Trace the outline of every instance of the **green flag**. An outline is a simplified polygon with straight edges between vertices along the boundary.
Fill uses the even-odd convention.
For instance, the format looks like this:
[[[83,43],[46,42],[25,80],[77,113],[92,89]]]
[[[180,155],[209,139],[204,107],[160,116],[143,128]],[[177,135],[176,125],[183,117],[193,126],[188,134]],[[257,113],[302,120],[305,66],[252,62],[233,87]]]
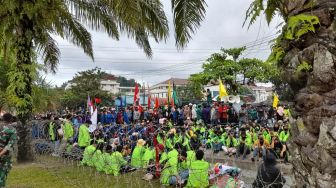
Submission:
[[[174,103],[174,105],[178,106],[179,104],[179,100],[177,95],[176,88],[174,82],[173,83],[173,96],[172,96]]]

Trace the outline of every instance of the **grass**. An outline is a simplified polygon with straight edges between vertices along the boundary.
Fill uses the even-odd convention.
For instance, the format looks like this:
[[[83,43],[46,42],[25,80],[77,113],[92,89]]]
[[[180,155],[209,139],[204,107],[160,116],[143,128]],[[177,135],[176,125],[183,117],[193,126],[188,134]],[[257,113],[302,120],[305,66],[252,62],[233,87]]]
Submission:
[[[79,166],[77,162],[70,161],[62,159],[57,159],[47,156],[40,156],[35,163],[19,165],[14,165],[8,176],[6,187],[13,188],[51,188],[49,187],[58,188],[77,187],[98,188],[102,187],[125,188],[160,187],[159,181],[155,180],[150,182],[145,181],[141,179],[145,172],[143,171],[138,171],[116,177],[110,175],[100,174],[93,169],[92,168]]]

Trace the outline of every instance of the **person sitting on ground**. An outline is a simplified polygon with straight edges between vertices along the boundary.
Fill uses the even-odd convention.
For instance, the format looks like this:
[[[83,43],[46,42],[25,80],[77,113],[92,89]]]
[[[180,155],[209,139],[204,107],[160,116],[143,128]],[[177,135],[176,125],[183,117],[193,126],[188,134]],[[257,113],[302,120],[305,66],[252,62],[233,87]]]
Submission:
[[[270,142],[271,144],[272,139],[271,141],[271,135],[269,129],[266,127],[262,127],[261,130],[262,135],[263,133],[264,140],[267,140],[269,144]]]
[[[285,144],[281,143],[278,137],[277,136],[273,136],[272,139],[271,148],[270,152],[271,151],[277,159],[285,159],[285,163],[286,161],[286,151],[287,149]]]
[[[242,156],[243,154],[243,160],[246,159],[246,155],[248,155],[249,154],[252,147],[252,140],[250,135],[249,137],[245,131],[244,129],[242,132],[241,130],[241,133],[238,144],[238,149],[236,154],[236,158],[239,158],[241,154]]]
[[[196,153],[196,161],[194,161],[191,163],[188,180],[186,188],[187,187],[196,187],[201,188],[210,186],[209,185],[209,175],[208,171],[210,167],[210,164],[206,161],[203,160],[204,154],[205,153],[201,150],[198,150]]]
[[[221,139],[222,139],[220,130],[216,130],[215,134],[212,136],[211,140],[212,146],[214,150],[214,153],[218,153],[223,145],[222,141],[221,143]]]
[[[264,140],[264,137],[261,135],[259,135],[259,139],[254,143],[253,148],[253,157],[251,159],[254,163],[256,156],[257,158],[258,156],[257,161],[260,155],[261,154],[264,160],[264,157],[265,159],[267,149],[271,148],[270,147],[270,145],[267,140]]]
[[[93,162],[92,158],[97,146],[95,142],[92,139],[90,145],[85,148],[82,161],[81,162],[82,165],[93,166]]]
[[[139,139],[137,142],[137,144],[133,151],[131,159],[131,166],[135,168],[139,168],[143,167],[143,163],[142,159],[145,152],[145,150],[144,146],[146,142],[142,139]]]
[[[109,166],[106,168],[105,173],[108,174],[114,174],[112,175],[117,176],[121,173],[126,173],[132,171],[136,170],[135,169],[128,166],[127,163],[127,162],[123,157],[121,153],[123,148],[121,145],[118,145],[115,152],[112,153],[108,158],[108,162]]]
[[[152,162],[155,158],[155,151],[151,144],[151,142],[146,142],[146,145],[144,154],[142,158],[143,166],[143,168],[146,168],[150,163],[151,160]]]
[[[99,158],[100,160],[101,155],[103,154],[102,152],[104,147],[104,143],[102,142],[100,143],[98,143],[98,144],[95,151],[94,152],[92,158],[93,163],[93,167],[100,169],[100,163],[101,165]]]
[[[238,143],[236,139],[235,137],[234,139],[234,133],[235,132],[231,131],[228,137],[225,141],[225,146],[222,147],[225,153],[226,154],[230,156],[231,156],[236,153],[236,149],[238,145]]]
[[[105,172],[106,164],[106,160],[107,162],[109,155],[110,157],[110,152],[108,151],[112,150],[112,146],[108,145],[107,145],[104,152],[102,149],[102,154],[97,157],[96,165],[94,166],[96,166],[96,170],[99,172]]]
[[[177,185],[177,184],[180,180],[178,174],[178,155],[179,157],[178,149],[179,151],[182,146],[180,145],[182,144],[176,143],[174,147],[167,155],[167,159],[165,164],[161,172],[160,183],[166,186],[173,185]]]
[[[286,124],[283,126],[283,130],[280,132],[279,137],[280,142],[285,143],[288,141],[290,134],[289,127],[288,129],[288,124]]]
[[[182,150],[180,155],[179,158],[178,169],[180,180],[179,184],[183,184],[187,181],[189,174],[189,170],[191,162],[190,164],[188,160],[188,155],[186,151],[184,150]]]
[[[282,178],[281,172],[276,165],[276,160],[275,156],[271,153],[267,153],[267,156],[266,156],[264,161],[258,168],[257,176],[255,181],[252,183],[253,188],[267,187],[270,188],[282,188],[286,181],[283,177]]]

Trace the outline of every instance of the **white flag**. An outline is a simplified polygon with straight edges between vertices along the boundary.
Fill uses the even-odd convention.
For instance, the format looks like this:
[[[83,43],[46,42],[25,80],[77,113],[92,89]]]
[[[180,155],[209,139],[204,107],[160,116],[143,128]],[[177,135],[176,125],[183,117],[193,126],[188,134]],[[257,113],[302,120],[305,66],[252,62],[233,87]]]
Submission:
[[[97,125],[97,114],[98,116],[97,111],[97,107],[93,113],[92,113],[91,117],[91,121],[93,125]]]

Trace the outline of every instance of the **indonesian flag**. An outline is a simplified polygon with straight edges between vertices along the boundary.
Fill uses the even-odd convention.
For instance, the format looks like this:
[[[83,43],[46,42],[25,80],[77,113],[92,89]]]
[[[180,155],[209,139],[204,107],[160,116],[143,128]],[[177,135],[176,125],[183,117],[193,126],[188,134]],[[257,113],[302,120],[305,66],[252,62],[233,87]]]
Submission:
[[[138,102],[140,98],[139,93],[139,88],[137,82],[136,84],[134,94],[134,105],[138,104],[137,103],[137,100]]]
[[[89,107],[93,105],[89,95],[88,94],[87,103],[88,108]]]
[[[149,93],[148,98],[148,109],[152,108],[151,107],[151,95]]]
[[[151,96],[149,86],[148,87],[148,109],[151,109]]]

